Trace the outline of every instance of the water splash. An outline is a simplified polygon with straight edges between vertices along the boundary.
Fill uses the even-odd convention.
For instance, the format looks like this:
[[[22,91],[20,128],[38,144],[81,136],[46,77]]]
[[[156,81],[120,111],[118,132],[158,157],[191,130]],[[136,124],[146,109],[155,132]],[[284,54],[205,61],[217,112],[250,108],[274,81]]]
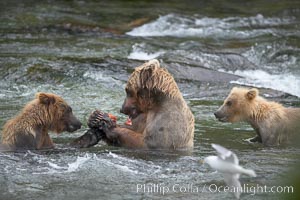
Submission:
[[[128,57],[128,59],[143,60],[148,60],[156,58],[162,54],[163,54],[163,52],[149,53],[141,51],[133,51],[133,53],[132,51]]]
[[[32,173],[35,174],[58,174],[69,173],[74,172],[79,170],[81,166],[92,159],[95,159],[95,157],[98,157],[94,154],[90,154],[86,153],[85,155],[81,156],[77,156],[76,161],[68,163],[66,163],[62,162],[59,158],[57,161],[57,159],[49,161],[46,157],[40,156],[38,156],[37,160],[39,164],[38,170]]]
[[[222,18],[213,18],[205,17],[201,18],[193,17],[181,16],[174,14],[169,14],[164,16],[161,16],[156,20],[152,22],[133,29],[129,32],[125,33],[128,34],[126,35],[148,37],[146,36],[164,36],[187,37],[202,37],[225,38],[235,38],[246,39],[255,37],[267,34],[276,35],[278,31],[276,28],[278,26],[292,23],[293,19],[288,18],[265,17],[260,14],[250,17],[231,17],[220,19]]]
[[[145,43],[137,43],[132,46],[132,50],[130,54],[129,54],[127,58],[129,59],[142,60],[148,60],[156,58],[161,55],[165,53],[166,52],[158,50],[154,50],[154,52],[148,52],[146,51],[150,49]]]
[[[97,156],[94,154],[92,155],[86,154],[82,157],[78,156],[75,162],[71,163],[68,164],[68,167],[67,172],[72,172],[76,171],[79,167],[88,161],[94,156]]]
[[[259,87],[268,88],[281,91],[284,92],[300,97],[300,78],[292,74],[270,74],[262,70],[248,70],[242,71],[238,70],[232,73],[244,77],[236,81],[231,81],[231,83],[234,83],[244,85]]]

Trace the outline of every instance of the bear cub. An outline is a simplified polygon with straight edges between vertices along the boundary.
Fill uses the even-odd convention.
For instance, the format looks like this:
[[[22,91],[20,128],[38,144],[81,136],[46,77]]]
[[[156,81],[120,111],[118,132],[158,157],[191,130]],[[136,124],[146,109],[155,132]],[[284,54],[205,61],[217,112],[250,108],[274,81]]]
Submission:
[[[5,149],[9,150],[28,149],[44,149],[53,148],[54,145],[47,131],[52,131],[58,133],[65,131],[69,132],[73,132],[81,128],[81,122],[72,114],[72,109],[60,96],[50,93],[37,93],[35,99],[28,103],[18,115],[12,119],[6,122],[3,128],[2,133],[2,139],[1,150]]]
[[[214,114],[217,119],[222,122],[238,122],[242,121],[247,122],[251,125],[256,132],[257,136],[249,141],[254,142],[260,142],[267,146],[274,146],[282,144],[286,144],[293,141],[294,136],[299,135],[300,129],[300,108],[287,108],[278,103],[267,100],[259,96],[259,92],[256,88],[251,89],[241,88],[234,87],[231,91],[227,98],[225,99],[223,104]]]

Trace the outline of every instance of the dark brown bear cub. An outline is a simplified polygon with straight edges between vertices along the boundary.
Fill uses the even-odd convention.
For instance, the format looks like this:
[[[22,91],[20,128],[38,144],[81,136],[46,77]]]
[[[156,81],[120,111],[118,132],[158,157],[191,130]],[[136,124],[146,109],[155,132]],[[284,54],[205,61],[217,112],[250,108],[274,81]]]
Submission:
[[[6,122],[3,128],[2,133],[2,148],[5,147],[9,148],[9,150],[22,149],[44,149],[53,148],[54,144],[49,136],[48,131],[52,131],[58,133],[65,131],[69,132],[73,132],[80,128],[81,128],[81,122],[73,115],[71,107],[59,96],[54,94],[48,93],[37,93],[35,99],[28,103],[18,115],[12,119]]]

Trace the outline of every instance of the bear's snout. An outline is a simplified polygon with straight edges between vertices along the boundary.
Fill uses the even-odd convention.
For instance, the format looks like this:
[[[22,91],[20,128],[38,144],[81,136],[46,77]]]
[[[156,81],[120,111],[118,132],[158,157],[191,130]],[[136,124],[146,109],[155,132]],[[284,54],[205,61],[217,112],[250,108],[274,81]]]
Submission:
[[[81,128],[82,124],[79,120],[78,121],[75,125],[76,126],[74,126],[76,130]]]
[[[123,104],[121,110],[120,108],[120,113],[122,113],[126,115],[131,115],[133,109],[135,109],[135,106],[125,99],[124,103]]]
[[[214,115],[217,119],[221,118],[219,112],[217,110],[214,114]]]
[[[67,129],[69,129],[66,131],[70,132],[73,132],[81,128],[82,123],[78,121],[75,125],[74,123],[69,125]]]
[[[121,107],[120,112],[124,114],[129,116],[129,117],[133,119],[139,115],[140,113],[136,107],[135,106],[131,106],[127,107],[122,106],[122,109]]]
[[[125,99],[123,104],[120,110],[120,113],[122,113],[126,115],[130,114],[129,113],[129,106],[130,108],[128,101],[127,103],[127,99]]]
[[[214,115],[217,119],[218,117],[218,113],[216,112],[215,111]]]
[[[226,114],[223,112],[221,111],[223,110],[218,109],[220,110],[217,110],[214,114],[214,115],[219,121],[224,122],[228,121]]]
[[[71,116],[69,119],[69,123],[67,125],[67,131],[69,132],[73,132],[81,128],[82,124],[75,116]]]

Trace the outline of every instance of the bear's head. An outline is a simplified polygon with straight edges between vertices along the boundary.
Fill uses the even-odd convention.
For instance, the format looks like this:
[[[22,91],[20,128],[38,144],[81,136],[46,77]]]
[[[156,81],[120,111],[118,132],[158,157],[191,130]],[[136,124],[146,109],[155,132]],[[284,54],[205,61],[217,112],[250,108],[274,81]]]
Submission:
[[[172,75],[165,69],[160,67],[159,60],[153,59],[136,68],[134,72],[130,76],[125,89],[126,93],[126,97],[120,111],[125,114],[132,118],[132,119],[136,117],[141,113],[147,112],[155,107],[160,105],[166,98],[183,98]]]
[[[214,114],[216,118],[220,121],[225,122],[232,122],[245,121],[249,118],[247,117],[252,114],[252,108],[256,98],[257,98],[258,94],[259,93],[257,89],[253,88],[252,89],[240,88],[234,87],[231,91],[227,98],[225,99],[223,104]]]
[[[72,109],[60,96],[50,93],[37,93],[36,95],[36,99],[38,106],[39,111],[37,112],[40,112],[39,116],[45,125],[47,125],[50,131],[53,131],[57,133],[60,133],[64,131],[71,132],[73,132],[81,128],[81,123],[73,114]]]

